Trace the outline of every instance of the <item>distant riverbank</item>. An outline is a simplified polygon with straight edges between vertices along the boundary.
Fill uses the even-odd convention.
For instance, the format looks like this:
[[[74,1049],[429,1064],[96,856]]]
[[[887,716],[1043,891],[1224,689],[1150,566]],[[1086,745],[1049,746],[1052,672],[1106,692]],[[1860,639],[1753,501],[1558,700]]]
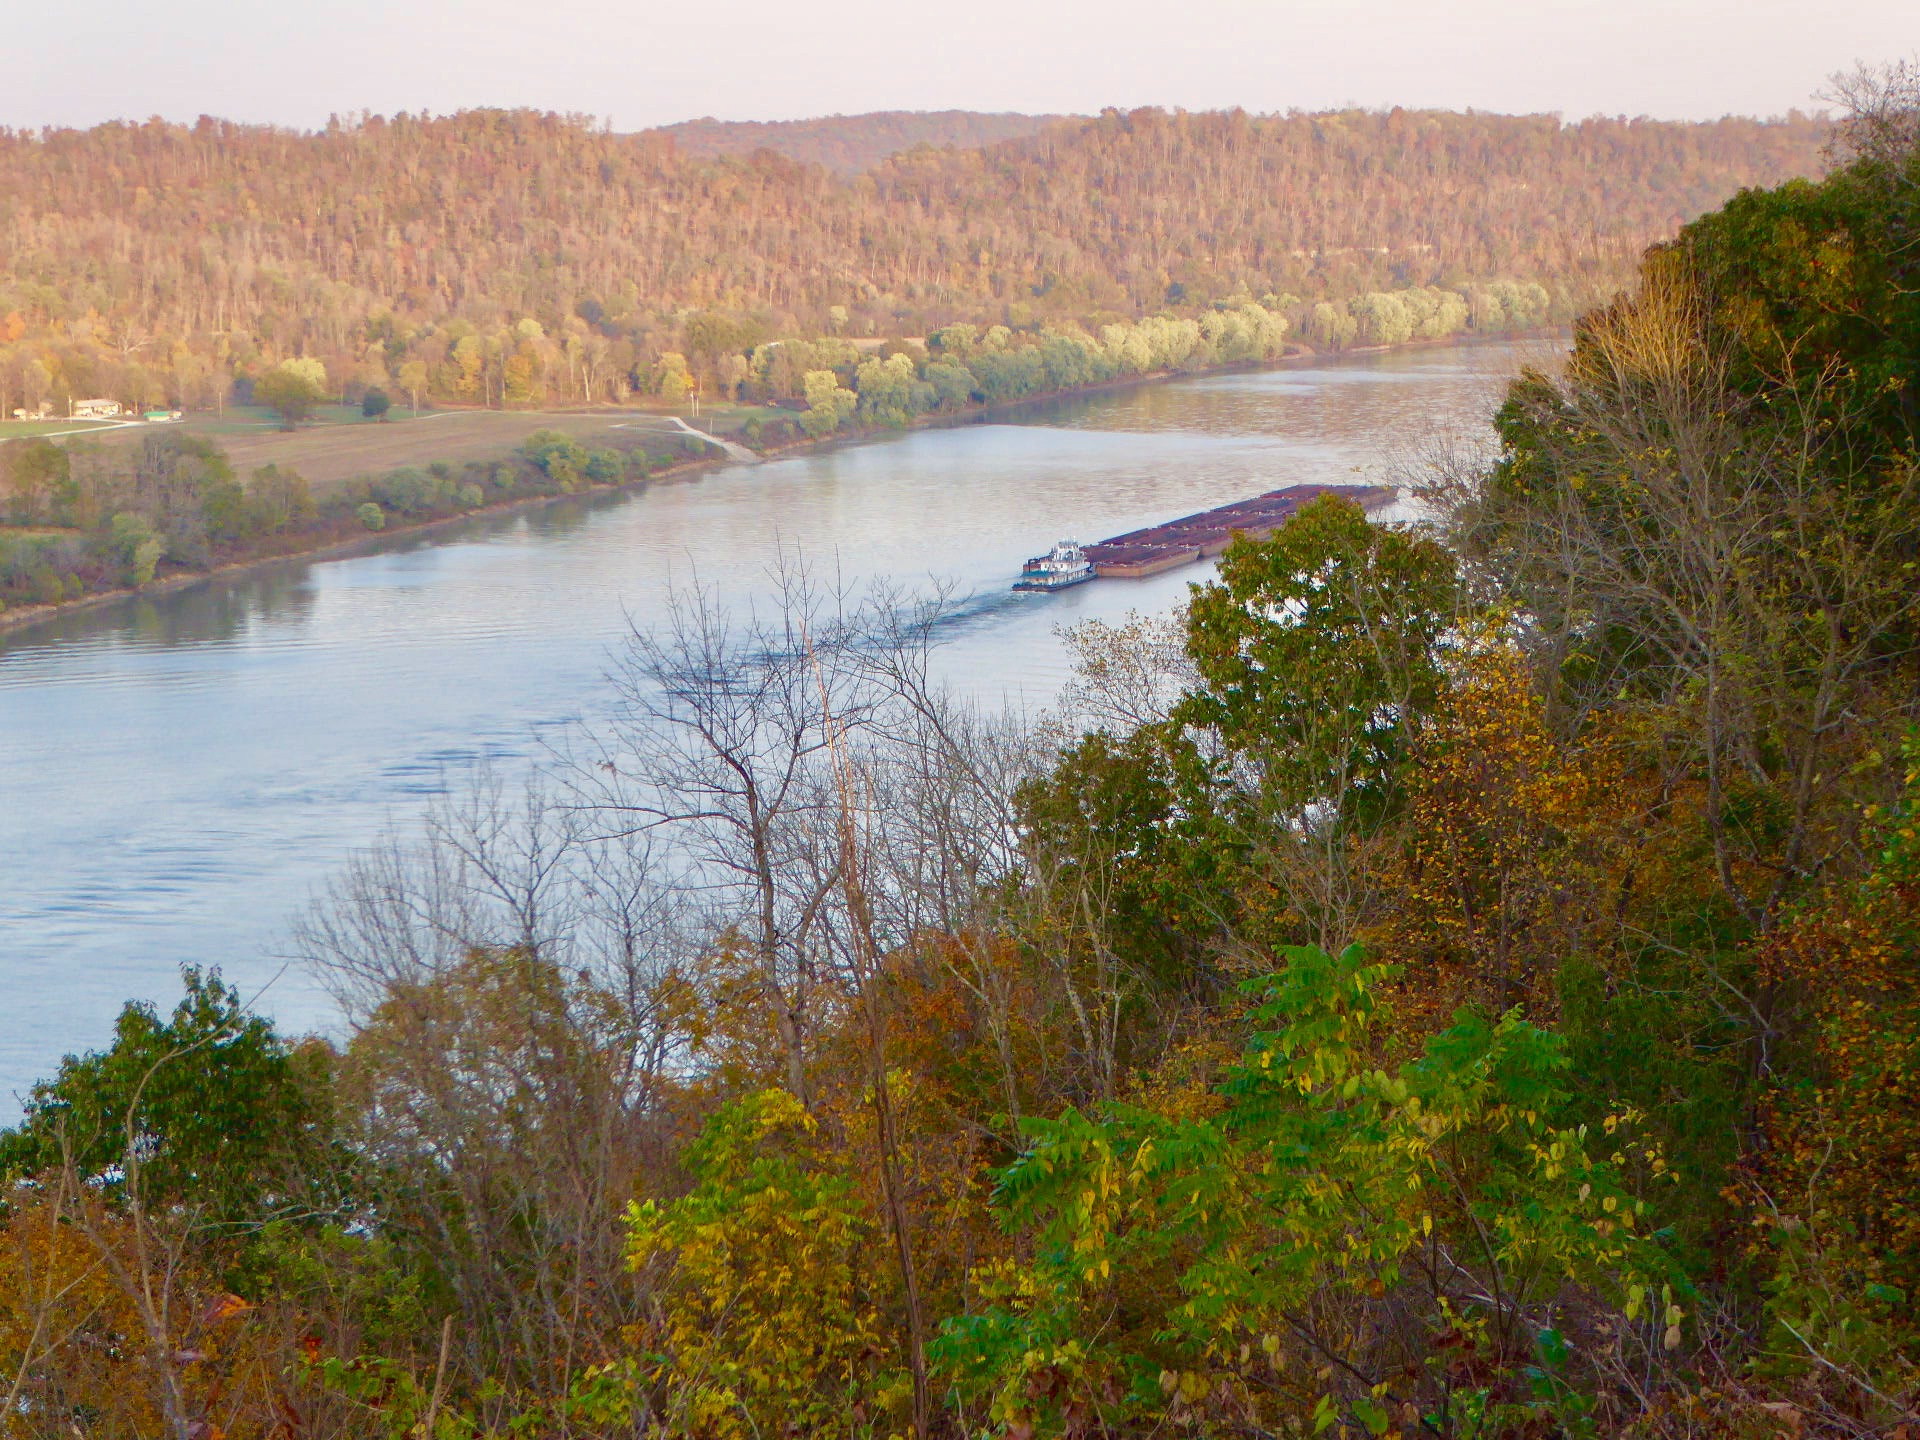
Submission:
[[[252,552],[226,559],[204,569],[179,569],[142,585],[103,589],[57,603],[9,605],[0,615],[0,634],[25,630],[56,618],[134,598],[173,593],[225,577],[293,560],[327,560],[378,552],[399,539],[415,539],[453,531],[471,519],[537,510],[586,495],[636,491],[664,480],[681,479],[743,461],[731,454],[713,454],[685,459],[637,479],[590,485],[566,492],[516,496],[456,513],[415,519],[390,515],[383,529],[343,533],[340,523],[272,537]],[[1302,345],[1280,358],[1124,377],[951,412],[922,414],[902,426],[845,427],[820,437],[800,438],[754,451],[763,460],[800,455],[913,430],[996,423],[1065,401],[1126,393],[1179,381],[1238,373],[1257,373],[1383,354],[1427,350],[1454,350],[1546,339],[1563,331],[1544,331],[1522,336],[1458,336],[1386,346],[1353,347],[1337,352],[1315,352]],[[722,437],[721,444],[739,443]]]

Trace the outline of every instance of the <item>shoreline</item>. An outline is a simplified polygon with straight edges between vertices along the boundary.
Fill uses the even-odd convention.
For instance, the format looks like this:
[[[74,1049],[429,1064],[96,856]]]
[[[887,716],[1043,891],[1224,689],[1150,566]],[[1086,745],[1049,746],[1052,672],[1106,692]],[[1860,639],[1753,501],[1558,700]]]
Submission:
[[[724,466],[745,463],[724,455],[689,459],[641,479],[557,495],[524,496],[452,515],[285,551],[230,560],[200,571],[170,575],[137,587],[121,587],[51,604],[17,605],[0,612],[0,635],[8,635],[76,613],[147,596],[167,594],[278,564],[343,559],[374,552],[393,541],[431,535],[476,518],[511,515],[593,496],[634,493],[667,478],[690,478]],[[1240,362],[1194,370],[1125,377],[1064,390],[1046,392],[948,414],[919,416],[903,427],[868,428],[793,441],[758,453],[763,462],[858,443],[908,431],[985,424],[1047,404],[1220,375],[1268,372],[1317,362],[1436,349],[1460,349],[1541,338],[1557,330],[1512,335],[1459,337],[1321,352],[1303,348],[1273,360]]]

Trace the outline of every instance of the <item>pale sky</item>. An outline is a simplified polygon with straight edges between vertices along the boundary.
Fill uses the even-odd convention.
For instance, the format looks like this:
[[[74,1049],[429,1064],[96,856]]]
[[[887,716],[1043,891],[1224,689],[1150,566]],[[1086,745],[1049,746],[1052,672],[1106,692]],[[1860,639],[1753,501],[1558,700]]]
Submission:
[[[13,0],[0,24],[0,126],[87,125],[109,118],[218,116],[313,128],[332,113],[518,106],[595,114],[625,131],[687,118],[782,119],[889,108],[1091,112],[1108,105],[1319,109],[1348,103],[1691,118],[1810,109],[1833,70],[1911,55],[1920,44],[1920,6],[1913,0],[1108,0],[964,0],[936,5],[900,0],[348,0],[293,5],[244,0],[98,0],[73,6]]]

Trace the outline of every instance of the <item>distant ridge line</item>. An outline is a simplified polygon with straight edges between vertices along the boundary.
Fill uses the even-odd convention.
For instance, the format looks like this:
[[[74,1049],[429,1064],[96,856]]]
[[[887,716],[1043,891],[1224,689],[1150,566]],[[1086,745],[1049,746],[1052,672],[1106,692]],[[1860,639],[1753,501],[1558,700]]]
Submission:
[[[653,128],[640,134],[671,137],[681,152],[695,157],[745,156],[765,149],[846,175],[869,169],[896,154],[919,147],[975,149],[1007,141],[1028,138],[1059,122],[1085,118],[1071,115],[947,110],[939,111],[881,111],[781,121],[723,121],[710,116]]]

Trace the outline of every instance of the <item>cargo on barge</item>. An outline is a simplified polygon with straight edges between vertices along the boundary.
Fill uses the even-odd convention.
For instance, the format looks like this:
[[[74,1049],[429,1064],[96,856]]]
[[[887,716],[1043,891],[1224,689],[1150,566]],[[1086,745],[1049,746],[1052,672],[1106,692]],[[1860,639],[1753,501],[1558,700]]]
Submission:
[[[1099,577],[1145,578],[1179,566],[1221,554],[1237,533],[1262,540],[1281,527],[1303,504],[1323,494],[1340,494],[1372,512],[1397,500],[1397,492],[1389,487],[1296,485],[1084,546],[1085,555]]]

